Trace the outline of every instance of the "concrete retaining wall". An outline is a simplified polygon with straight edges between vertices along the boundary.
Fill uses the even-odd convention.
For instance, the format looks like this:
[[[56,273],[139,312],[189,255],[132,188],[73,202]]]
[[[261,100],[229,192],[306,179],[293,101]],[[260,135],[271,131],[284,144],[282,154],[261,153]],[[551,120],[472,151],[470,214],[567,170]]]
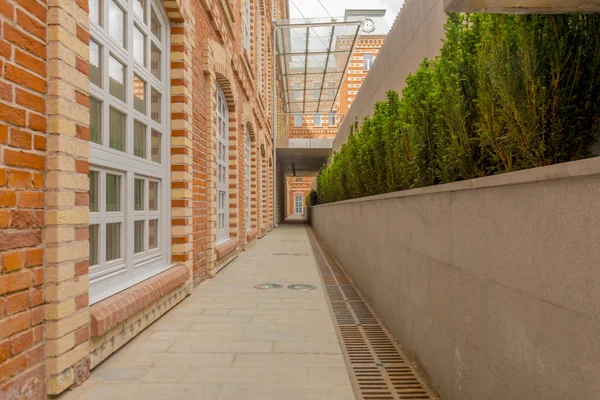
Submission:
[[[575,162],[479,179],[314,207],[310,211],[313,227],[387,325],[411,358],[418,363],[443,399],[477,400],[484,399],[600,399],[600,157]]]

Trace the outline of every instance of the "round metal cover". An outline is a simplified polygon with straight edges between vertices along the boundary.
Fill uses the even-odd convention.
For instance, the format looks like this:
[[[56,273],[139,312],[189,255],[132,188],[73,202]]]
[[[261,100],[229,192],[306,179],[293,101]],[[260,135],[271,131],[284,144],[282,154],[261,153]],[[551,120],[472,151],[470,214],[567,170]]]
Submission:
[[[316,289],[316,287],[312,285],[304,284],[294,284],[288,286],[288,289],[295,290],[300,290],[307,291]]]
[[[258,284],[254,286],[254,288],[262,290],[273,289],[278,289],[283,288],[283,286],[279,284],[269,283],[265,283],[263,284]]]

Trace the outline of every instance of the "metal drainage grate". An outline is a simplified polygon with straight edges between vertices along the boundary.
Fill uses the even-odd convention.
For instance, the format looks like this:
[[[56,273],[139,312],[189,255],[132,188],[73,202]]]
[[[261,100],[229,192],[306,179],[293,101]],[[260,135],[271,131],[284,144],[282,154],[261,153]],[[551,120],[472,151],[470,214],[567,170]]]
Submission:
[[[400,349],[391,336],[363,300],[329,252],[317,238],[312,229],[307,227],[311,245],[316,262],[323,281],[342,345],[357,397],[361,400],[404,400],[439,399],[404,358]]]
[[[283,286],[279,284],[270,283],[266,283],[264,284],[258,284],[254,286],[254,288],[262,290],[275,289],[279,289],[283,288]]]
[[[286,288],[293,290],[308,291],[316,289],[316,286],[312,285],[304,284],[292,284],[294,285],[290,285]]]

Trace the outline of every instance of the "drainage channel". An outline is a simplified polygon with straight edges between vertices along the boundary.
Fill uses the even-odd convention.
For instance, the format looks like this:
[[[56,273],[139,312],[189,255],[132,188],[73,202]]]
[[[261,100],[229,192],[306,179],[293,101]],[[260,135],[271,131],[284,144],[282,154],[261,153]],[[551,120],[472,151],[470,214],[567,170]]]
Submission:
[[[311,228],[307,226],[307,231],[316,261],[335,320],[338,333],[357,398],[361,400],[396,400],[439,399],[405,359],[402,352],[390,334],[366,304],[335,260],[315,234]]]

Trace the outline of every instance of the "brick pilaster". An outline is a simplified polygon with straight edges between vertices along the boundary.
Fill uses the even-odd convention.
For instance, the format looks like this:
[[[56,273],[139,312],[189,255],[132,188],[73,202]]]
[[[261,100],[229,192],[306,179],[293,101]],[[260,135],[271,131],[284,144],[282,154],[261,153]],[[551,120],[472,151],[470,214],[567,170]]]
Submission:
[[[171,162],[172,246],[172,262],[187,266],[189,273],[189,281],[185,284],[190,287],[193,285],[194,272],[193,247],[193,154],[194,150],[193,133],[192,62],[194,30],[194,18],[191,12],[184,15],[179,7],[169,7],[169,2],[164,2],[171,22]]]
[[[89,374],[89,327],[90,317],[88,304],[89,292],[88,266],[89,248],[88,234],[89,220],[88,178],[89,166],[89,85],[88,72],[89,50],[89,27],[87,1],[50,0],[48,15],[48,76],[49,80],[48,99],[48,164],[46,182],[46,218],[45,239],[46,255],[45,318],[47,395],[58,394],[70,386],[86,379]]]
[[[0,39],[0,399],[16,399],[27,393],[27,399],[44,399],[43,293],[44,275],[43,271],[44,252],[43,248],[44,200],[43,184],[46,167],[46,98],[47,88],[46,65],[47,52],[45,47],[47,10],[45,2],[36,0],[22,1],[5,0],[0,3],[0,23],[2,27]]]

